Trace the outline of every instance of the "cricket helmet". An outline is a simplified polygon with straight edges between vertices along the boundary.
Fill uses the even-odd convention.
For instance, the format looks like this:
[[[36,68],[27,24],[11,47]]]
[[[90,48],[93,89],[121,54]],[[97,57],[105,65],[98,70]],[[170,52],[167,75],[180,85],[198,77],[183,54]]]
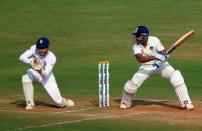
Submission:
[[[42,37],[38,39],[36,44],[36,48],[41,49],[48,48],[49,46],[49,41],[46,37]]]
[[[138,26],[135,31],[135,32],[131,34],[134,35],[137,37],[142,36],[140,35],[147,36],[149,35],[149,31],[147,27],[145,26]]]

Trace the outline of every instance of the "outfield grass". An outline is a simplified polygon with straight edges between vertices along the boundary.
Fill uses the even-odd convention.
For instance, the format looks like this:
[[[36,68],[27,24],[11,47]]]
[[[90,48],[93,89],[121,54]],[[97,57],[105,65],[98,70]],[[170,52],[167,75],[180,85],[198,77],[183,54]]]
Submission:
[[[51,42],[51,50],[57,55],[57,62],[54,69],[54,73],[60,89],[63,95],[71,98],[80,99],[87,99],[97,98],[98,90],[98,75],[97,64],[99,61],[106,60],[110,61],[110,74],[111,78],[110,83],[110,96],[113,98],[121,98],[124,83],[134,75],[140,65],[133,56],[132,51],[131,34],[137,25],[145,25],[150,29],[150,34],[159,37],[167,48],[181,36],[185,33],[191,30],[195,30],[196,34],[172,54],[170,62],[175,69],[181,70],[193,101],[202,101],[202,82],[201,75],[202,53],[201,36],[202,32],[201,17],[201,11],[202,1],[198,0],[189,0],[185,1],[171,0],[145,0],[141,1],[137,0],[103,0],[99,1],[95,0],[0,0],[0,56],[1,60],[0,69],[0,90],[1,98],[6,99],[12,99],[11,96],[18,95],[22,95],[21,77],[29,67],[18,60],[19,56],[42,36],[48,37]],[[162,78],[155,77],[147,80],[138,91],[137,98],[144,99],[165,99],[176,100],[177,98],[170,83]],[[83,130],[85,126],[87,130],[101,130],[103,122],[99,120],[78,124],[76,123],[62,126],[48,127],[45,129],[57,129],[61,130],[65,129],[78,130]],[[22,124],[17,125],[13,123],[19,119],[15,119],[15,113],[11,114],[0,112],[1,119],[0,126],[3,129],[11,129],[26,126]],[[107,120],[105,126],[106,130],[112,130],[117,127],[121,130],[125,129],[124,125],[115,124],[116,120]],[[162,126],[158,127],[156,122],[154,130],[164,130],[177,129],[181,130],[182,128]],[[40,86],[37,85],[35,96],[46,94],[45,90]],[[132,128],[138,125],[138,130],[153,130],[140,124],[135,124]],[[37,121],[31,114],[26,114],[33,123]],[[3,121],[4,117],[8,121],[12,121],[9,127]],[[28,118],[20,117],[24,122]],[[42,121],[50,118],[44,117]],[[195,130],[199,129],[197,126]]]

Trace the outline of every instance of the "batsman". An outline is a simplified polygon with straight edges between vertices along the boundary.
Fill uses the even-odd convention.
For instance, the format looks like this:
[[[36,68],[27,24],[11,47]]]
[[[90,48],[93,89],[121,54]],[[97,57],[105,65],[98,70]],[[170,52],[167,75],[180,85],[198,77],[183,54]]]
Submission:
[[[180,103],[182,108],[184,108],[188,110],[190,110],[194,109],[194,107],[190,99],[186,85],[184,81],[184,79],[180,71],[179,70],[175,70],[167,61],[168,61],[169,57],[166,53],[166,51],[160,40],[157,37],[153,36],[149,36],[149,31],[147,27],[143,26],[138,26],[136,29],[135,33],[131,34],[133,35],[135,40],[136,40],[133,46],[133,51],[136,58],[141,64],[141,65],[138,70],[134,75],[132,78],[132,80],[128,80],[125,84],[122,99],[120,104],[120,108],[122,109],[126,109],[131,107],[132,105],[132,101],[136,94],[138,89],[147,78],[154,76],[160,76],[170,81],[170,82],[174,88],[175,91]]]
[[[68,99],[62,97],[58,88],[54,75],[52,71],[56,62],[56,56],[49,49],[49,41],[46,37],[42,37],[37,40],[36,45],[31,46],[30,49],[26,50],[20,57],[19,60],[26,64],[30,65],[32,69],[28,69],[25,75],[22,76],[22,80],[23,90],[25,98],[26,104],[26,110],[33,110],[35,105],[33,97],[34,93],[34,89],[33,84],[36,83],[42,84],[45,89],[50,97],[55,102],[57,107],[74,106],[74,102],[72,100]]]

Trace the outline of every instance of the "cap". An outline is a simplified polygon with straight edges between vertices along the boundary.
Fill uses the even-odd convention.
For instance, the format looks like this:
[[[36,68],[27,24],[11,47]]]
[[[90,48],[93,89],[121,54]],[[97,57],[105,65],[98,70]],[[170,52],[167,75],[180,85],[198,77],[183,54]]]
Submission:
[[[149,31],[147,27],[143,26],[138,26],[135,31],[136,32],[132,33],[132,35],[136,35],[136,37],[138,37],[142,35],[148,36],[149,35]]]
[[[38,39],[36,44],[36,48],[42,49],[47,48],[48,48],[49,44],[49,40],[45,37],[42,37]]]

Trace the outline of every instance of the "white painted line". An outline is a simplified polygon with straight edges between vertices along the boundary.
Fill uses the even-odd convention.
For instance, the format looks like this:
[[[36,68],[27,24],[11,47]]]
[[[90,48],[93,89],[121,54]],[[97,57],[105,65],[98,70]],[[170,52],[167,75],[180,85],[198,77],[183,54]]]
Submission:
[[[137,113],[132,113],[124,115],[120,115],[116,116],[117,115],[110,115],[113,116],[113,118],[124,117],[132,116],[135,115],[144,114],[147,112],[135,112]],[[98,115],[94,114],[63,114],[65,115],[69,115],[82,116],[96,117],[98,117]]]
[[[133,100],[141,100],[154,101],[169,101],[167,102],[172,101],[178,101],[176,100],[171,100],[159,99],[145,99],[137,98]],[[113,99],[122,99],[119,97],[113,97]]]
[[[0,110],[2,112],[7,112],[20,113],[30,113],[43,114],[41,113],[45,114],[45,112],[40,112],[26,111],[27,110],[23,111],[18,111],[14,110],[16,111],[12,110]]]
[[[10,96],[11,97],[23,97],[21,96],[25,97],[21,94],[16,95]]]
[[[37,112],[40,111],[45,111],[43,110],[39,110],[35,112],[33,111],[25,111],[27,110],[23,111],[9,110],[0,110],[0,112],[6,112],[21,113],[29,113],[44,114],[62,114],[74,112],[85,111],[98,108],[99,107],[91,107],[93,108],[89,108],[79,109],[71,110],[56,112],[58,111],[52,112]]]
[[[0,102],[4,102],[8,103],[11,102],[7,99],[0,99]]]
[[[50,126],[55,126],[64,124],[77,123],[85,121],[94,120],[100,119],[104,119],[111,118],[111,116],[105,116],[103,117],[96,117],[84,119],[78,120],[74,120],[70,121],[72,120],[69,121],[59,122],[51,124],[46,124],[38,126],[34,126],[21,128],[18,128],[10,130],[10,131],[21,130],[30,129],[34,128],[38,128]]]
[[[177,123],[169,123],[169,125],[175,125]]]
[[[121,116],[122,117],[126,117],[135,115],[144,114],[147,112],[135,112],[137,113],[132,113]]]
[[[72,120],[61,122],[54,123],[50,124],[46,124],[38,126],[34,126],[21,128],[12,129],[11,131],[20,130],[30,129],[34,128],[38,128],[50,126],[55,126],[64,124],[77,123],[85,121],[94,120],[105,119],[114,118],[125,117],[134,115],[143,114],[147,112],[135,112],[137,113],[133,113],[121,116],[111,116],[107,115],[109,116],[105,116],[99,117],[99,116],[97,117],[95,116],[91,118],[89,118],[78,120]]]
[[[62,112],[52,112],[55,114],[68,113],[80,111],[84,111],[93,109],[97,109],[99,107],[91,107],[91,108],[77,109],[73,110],[69,110]]]
[[[99,115],[93,114],[84,114],[78,113],[80,114],[64,114],[62,115],[75,116],[80,116],[93,117],[97,117]]]
[[[151,101],[162,102],[166,102],[177,101],[175,100],[166,100],[154,99],[137,99],[140,100],[144,100]]]

